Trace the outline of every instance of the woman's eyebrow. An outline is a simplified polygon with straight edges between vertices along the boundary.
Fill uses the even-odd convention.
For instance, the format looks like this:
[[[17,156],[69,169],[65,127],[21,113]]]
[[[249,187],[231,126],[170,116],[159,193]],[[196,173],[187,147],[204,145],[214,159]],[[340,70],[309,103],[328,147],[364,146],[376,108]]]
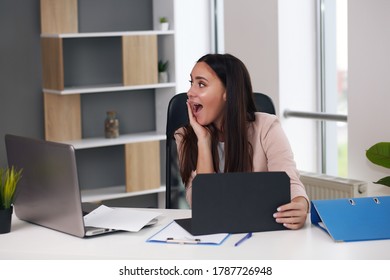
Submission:
[[[197,76],[196,75],[195,80],[203,80],[208,81],[208,79],[203,76]]]

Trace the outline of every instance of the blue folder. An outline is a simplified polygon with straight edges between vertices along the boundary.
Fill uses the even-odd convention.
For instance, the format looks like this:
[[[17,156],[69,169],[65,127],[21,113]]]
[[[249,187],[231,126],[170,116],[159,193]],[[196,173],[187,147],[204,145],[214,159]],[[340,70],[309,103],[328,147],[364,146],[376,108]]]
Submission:
[[[326,232],[336,241],[362,241],[367,240],[390,239],[390,196],[380,196],[376,197],[352,198],[328,200],[315,200],[311,201],[311,220],[312,224],[318,226]]]

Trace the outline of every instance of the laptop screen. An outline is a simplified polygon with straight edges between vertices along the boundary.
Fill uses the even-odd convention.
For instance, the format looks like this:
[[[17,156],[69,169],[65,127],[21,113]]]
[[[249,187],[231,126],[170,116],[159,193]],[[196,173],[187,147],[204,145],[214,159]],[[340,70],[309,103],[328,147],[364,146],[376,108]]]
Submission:
[[[23,169],[22,177],[17,188],[14,204],[16,216],[20,219],[63,232],[81,237],[85,234],[82,212],[80,191],[78,183],[78,179],[74,147],[70,145],[12,135],[5,135],[8,164],[10,166],[14,166],[19,169]]]

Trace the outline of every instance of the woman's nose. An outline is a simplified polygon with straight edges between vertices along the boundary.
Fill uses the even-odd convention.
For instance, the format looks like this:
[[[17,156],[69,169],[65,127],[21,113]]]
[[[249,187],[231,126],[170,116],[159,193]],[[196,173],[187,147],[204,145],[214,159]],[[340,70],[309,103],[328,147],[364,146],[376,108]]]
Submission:
[[[187,97],[190,98],[194,96],[194,94],[192,90],[190,89],[192,88],[190,88],[187,93]]]

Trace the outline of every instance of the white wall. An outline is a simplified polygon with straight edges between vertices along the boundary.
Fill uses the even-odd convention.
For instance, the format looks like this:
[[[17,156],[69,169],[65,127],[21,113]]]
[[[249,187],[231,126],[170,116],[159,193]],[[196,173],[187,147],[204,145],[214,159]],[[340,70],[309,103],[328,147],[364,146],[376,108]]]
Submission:
[[[270,96],[275,103],[277,111],[279,111],[279,104],[278,47],[278,21],[277,16],[278,8],[277,1],[273,0],[225,0],[224,3],[224,35],[225,39],[224,46],[226,52],[236,56],[244,62],[248,69],[251,75],[254,91],[262,92]]]
[[[315,121],[296,119],[284,119],[283,114],[285,109],[309,111],[316,111],[316,103],[313,95],[316,90],[315,27],[315,1],[309,0],[245,0],[241,1],[225,0],[224,5],[225,51],[239,57],[246,64],[251,75],[254,90],[262,92],[270,96],[273,100],[285,131],[289,139],[294,153],[298,168],[307,171],[316,171],[317,167],[316,157],[317,153],[315,132],[317,123]]]
[[[175,28],[176,40],[175,44],[176,54],[176,85],[177,92],[186,92],[189,88],[190,73],[196,61],[205,54],[211,52],[211,39],[210,32],[211,28],[210,15],[210,0],[197,0],[191,1],[175,0]]]
[[[316,23],[315,11],[316,7],[315,1],[311,0],[278,0],[279,47],[279,90],[280,112],[287,110],[314,112],[317,111],[317,102],[316,98],[317,86],[317,80],[316,39],[315,35]],[[286,118],[280,116],[283,127],[288,137],[294,153],[298,168],[305,171],[318,172],[319,168],[317,159],[319,154],[319,149],[317,149],[317,140],[316,133],[319,125],[318,121],[304,119],[290,118]]]
[[[349,91],[348,96],[349,112],[348,116],[349,128],[348,134],[349,140],[348,162],[349,166],[349,176],[371,182],[390,175],[390,170],[373,165],[365,158],[365,150],[377,142],[390,141],[390,105],[390,57],[389,53],[390,47],[390,34],[389,30],[390,22],[390,0],[354,0],[348,2],[349,48]],[[390,194],[390,188],[378,185],[371,184],[369,188],[369,195]]]
[[[283,112],[285,108],[304,110],[315,108],[315,100],[306,93],[316,90],[315,56],[314,1],[308,0],[245,0],[241,1],[225,0],[225,51],[237,55],[246,63],[251,74],[255,90],[269,94],[275,102],[279,112]],[[390,72],[390,33],[387,29],[390,25],[390,0],[354,0],[348,2],[349,78],[348,107],[348,173],[350,178],[371,182],[390,175],[390,170],[375,166],[366,159],[365,152],[371,145],[381,141],[390,141],[390,80],[389,76]],[[309,134],[303,132],[310,124],[301,125],[297,129],[295,120],[285,119],[279,114],[296,156],[298,168],[305,170],[315,169],[316,162],[310,157],[318,152],[313,142],[307,139]],[[390,195],[390,188],[379,185],[369,184],[368,195]]]

